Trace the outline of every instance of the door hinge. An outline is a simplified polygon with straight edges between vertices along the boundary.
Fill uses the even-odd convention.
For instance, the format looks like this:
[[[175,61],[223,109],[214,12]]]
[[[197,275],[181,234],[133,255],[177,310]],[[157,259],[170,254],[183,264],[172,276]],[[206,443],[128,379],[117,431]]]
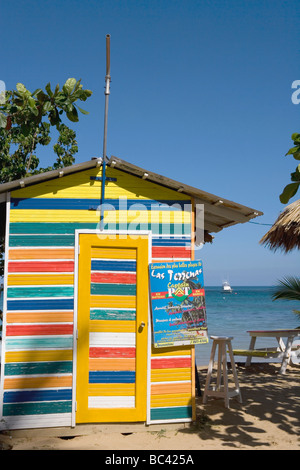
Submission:
[[[78,329],[76,329],[76,340],[78,340]]]

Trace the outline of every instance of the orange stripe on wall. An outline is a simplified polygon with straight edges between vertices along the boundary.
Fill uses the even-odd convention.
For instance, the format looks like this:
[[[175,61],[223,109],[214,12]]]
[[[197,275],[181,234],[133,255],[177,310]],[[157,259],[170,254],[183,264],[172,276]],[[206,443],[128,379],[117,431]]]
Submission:
[[[74,248],[66,249],[9,249],[9,259],[13,260],[30,259],[74,259]]]

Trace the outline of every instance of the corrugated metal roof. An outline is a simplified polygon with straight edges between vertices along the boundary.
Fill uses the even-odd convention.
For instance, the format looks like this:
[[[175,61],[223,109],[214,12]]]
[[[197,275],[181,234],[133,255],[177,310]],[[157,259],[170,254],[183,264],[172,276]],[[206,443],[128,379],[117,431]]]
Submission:
[[[240,223],[244,223],[258,216],[263,215],[263,212],[226,199],[222,197],[203,191],[199,189],[141,168],[119,158],[112,156],[107,163],[107,165],[126,172],[141,178],[148,180],[193,197],[195,202],[196,221],[200,216],[200,212],[204,209],[204,231],[210,233],[216,233],[227,227]],[[98,166],[102,165],[102,158],[94,158],[89,161],[77,164],[57,170],[53,170],[6,183],[0,185],[0,201],[1,199],[1,194],[6,193],[19,188],[40,183],[52,179],[58,178]]]

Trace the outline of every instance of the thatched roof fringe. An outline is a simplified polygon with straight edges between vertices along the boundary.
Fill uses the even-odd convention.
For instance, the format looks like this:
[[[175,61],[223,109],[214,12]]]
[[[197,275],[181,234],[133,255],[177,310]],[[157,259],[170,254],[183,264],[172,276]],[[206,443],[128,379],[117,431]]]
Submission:
[[[300,249],[300,200],[298,200],[287,206],[283,212],[279,216],[271,228],[262,238],[259,243],[269,248],[274,251],[280,249],[286,253],[296,248]]]

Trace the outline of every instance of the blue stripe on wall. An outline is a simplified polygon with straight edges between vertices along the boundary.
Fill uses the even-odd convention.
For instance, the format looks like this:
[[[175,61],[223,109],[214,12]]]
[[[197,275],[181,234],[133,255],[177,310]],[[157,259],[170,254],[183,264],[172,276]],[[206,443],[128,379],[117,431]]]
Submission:
[[[25,390],[27,391],[22,390],[7,392],[4,393],[4,403],[16,403],[27,402],[36,401],[34,402],[41,401],[47,401],[68,400],[72,400],[72,389],[61,389],[57,390],[53,389],[54,390]]]
[[[60,198],[11,198],[11,209],[63,210],[97,210],[100,205],[100,199],[82,199]],[[161,210],[189,210],[191,205],[190,200],[153,200],[127,199],[106,199],[104,206],[108,208],[105,210]]]
[[[136,261],[111,260],[107,260],[93,259],[91,263],[91,270],[94,271],[128,271],[136,272]]]
[[[36,300],[32,299],[28,300],[7,300],[7,310],[11,311],[20,310],[72,310],[74,307],[74,299],[70,298],[66,299],[40,299]]]
[[[89,383],[135,383],[135,372],[133,371],[97,371],[93,372],[89,372]]]

